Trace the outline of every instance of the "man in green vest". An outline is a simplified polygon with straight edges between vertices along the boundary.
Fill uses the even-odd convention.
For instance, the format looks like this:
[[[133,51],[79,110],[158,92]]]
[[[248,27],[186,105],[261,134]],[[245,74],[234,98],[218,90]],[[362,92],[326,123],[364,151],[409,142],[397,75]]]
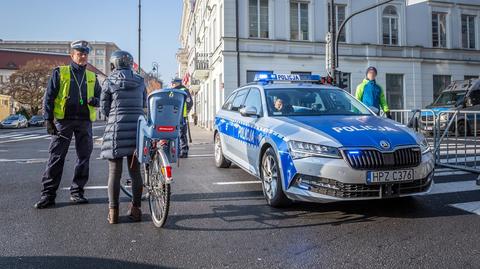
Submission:
[[[47,131],[52,137],[49,149],[50,156],[42,180],[43,186],[40,199],[34,206],[39,209],[55,206],[56,195],[62,176],[65,159],[73,136],[75,137],[75,145],[77,156],[77,160],[73,178],[73,182],[70,188],[71,196],[70,201],[78,204],[89,203],[84,196],[84,187],[88,180],[89,174],[89,162],[91,153],[93,149],[92,123],[96,118],[96,109],[99,105],[99,98],[102,91],[94,72],[87,70],[90,47],[88,42],[81,40],[72,43],[70,55],[72,62],[68,65],[55,68],[49,81],[45,94],[43,108]]]
[[[188,158],[188,154],[189,148],[188,144],[187,133],[189,132],[188,127],[188,114],[193,106],[193,102],[189,89],[185,87],[182,83],[182,79],[178,78],[174,78],[172,81],[172,88],[177,89],[184,90],[187,94],[187,96],[185,102],[183,120],[180,131],[180,152],[179,157],[182,158]]]

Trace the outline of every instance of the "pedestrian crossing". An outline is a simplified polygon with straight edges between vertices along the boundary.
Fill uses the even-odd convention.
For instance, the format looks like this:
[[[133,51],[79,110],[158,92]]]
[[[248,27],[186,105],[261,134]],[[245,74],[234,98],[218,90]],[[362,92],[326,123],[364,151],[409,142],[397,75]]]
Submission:
[[[51,140],[51,135],[47,134],[44,132],[10,132],[8,133],[0,134],[0,144],[4,144],[18,142],[29,141],[41,139],[47,140]],[[93,136],[94,141],[98,139],[102,137],[98,136]],[[72,137],[72,141],[75,141],[74,137]]]

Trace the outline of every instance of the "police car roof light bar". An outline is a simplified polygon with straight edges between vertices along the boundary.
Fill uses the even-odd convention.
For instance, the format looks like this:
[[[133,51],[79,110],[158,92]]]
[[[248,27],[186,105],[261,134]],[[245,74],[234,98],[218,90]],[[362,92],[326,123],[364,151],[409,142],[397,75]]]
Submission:
[[[310,82],[326,84],[327,83],[331,83],[331,79],[323,77],[319,75],[311,75],[289,74],[282,74],[262,73],[257,73],[255,76],[254,81],[257,82],[261,82],[266,84],[268,83],[272,83],[276,81],[297,82]]]

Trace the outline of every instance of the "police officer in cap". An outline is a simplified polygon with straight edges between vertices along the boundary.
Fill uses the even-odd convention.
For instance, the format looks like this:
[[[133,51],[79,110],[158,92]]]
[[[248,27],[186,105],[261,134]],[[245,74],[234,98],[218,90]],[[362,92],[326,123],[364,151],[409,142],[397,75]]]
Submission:
[[[178,78],[174,78],[172,81],[172,88],[177,89],[179,89],[184,91],[188,94],[187,95],[184,108],[183,117],[183,121],[180,132],[180,152],[179,157],[182,158],[188,158],[188,153],[189,149],[187,136],[188,130],[188,114],[193,106],[193,102],[189,89],[185,87],[182,83],[182,79]]]
[[[41,198],[34,206],[39,209],[50,207],[55,205],[56,192],[60,184],[65,160],[73,136],[74,135],[77,160],[72,184],[70,188],[71,196],[70,201],[78,204],[89,203],[84,196],[84,187],[89,177],[89,160],[93,147],[92,124],[96,119],[96,109],[99,105],[99,100],[101,92],[101,88],[94,72],[87,70],[88,58],[90,47],[87,41],[80,40],[71,43],[71,50],[70,54],[72,61],[69,65],[61,66],[54,69],[48,84],[44,98],[43,110],[48,134],[52,135],[49,151],[50,155],[42,180]]]

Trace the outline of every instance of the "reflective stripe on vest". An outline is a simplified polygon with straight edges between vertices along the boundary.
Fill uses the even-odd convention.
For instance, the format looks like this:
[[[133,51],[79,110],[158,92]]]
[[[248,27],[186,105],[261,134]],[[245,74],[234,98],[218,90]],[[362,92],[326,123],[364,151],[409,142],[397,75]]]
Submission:
[[[59,90],[57,95],[54,101],[54,117],[57,119],[64,119],[66,106],[69,95],[70,89],[71,71],[70,66],[59,66],[60,76],[60,81]],[[96,79],[95,73],[88,70],[86,70],[87,95],[86,102],[92,97],[94,97],[94,91]],[[96,120],[96,109],[89,105],[87,105],[89,110],[89,117],[92,122]]]
[[[184,108],[183,117],[186,118],[188,117],[187,104],[186,100],[184,103]],[[186,91],[186,89],[184,88],[180,88],[184,91]]]

